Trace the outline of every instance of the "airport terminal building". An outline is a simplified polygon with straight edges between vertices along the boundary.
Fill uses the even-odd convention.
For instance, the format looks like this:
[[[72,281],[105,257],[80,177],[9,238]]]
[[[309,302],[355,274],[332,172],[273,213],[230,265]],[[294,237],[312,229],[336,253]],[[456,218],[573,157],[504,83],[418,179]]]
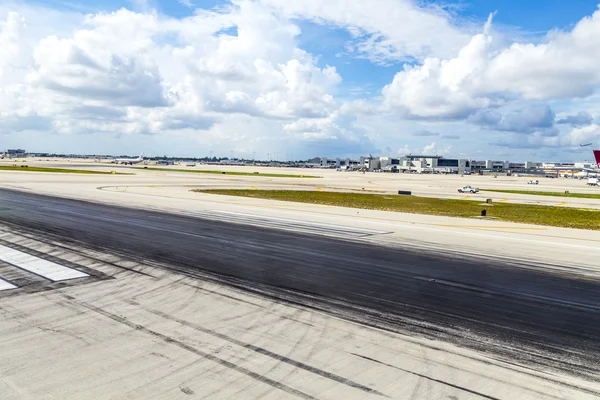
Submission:
[[[394,172],[425,173],[467,173],[471,172],[471,161],[467,159],[452,159],[439,156],[425,155],[409,155],[398,158],[388,157],[360,157],[359,165],[367,171]]]
[[[539,173],[549,168],[574,168],[594,168],[594,163],[548,163],[527,161],[523,162],[511,162],[507,160],[475,160],[460,158],[447,158],[437,155],[410,154],[400,157],[381,156],[383,157],[364,156],[357,160],[338,158],[334,159],[317,157],[310,160],[307,165],[320,168],[336,168],[340,170],[359,170],[372,172],[415,173],[467,174],[472,173],[484,174],[493,173]]]

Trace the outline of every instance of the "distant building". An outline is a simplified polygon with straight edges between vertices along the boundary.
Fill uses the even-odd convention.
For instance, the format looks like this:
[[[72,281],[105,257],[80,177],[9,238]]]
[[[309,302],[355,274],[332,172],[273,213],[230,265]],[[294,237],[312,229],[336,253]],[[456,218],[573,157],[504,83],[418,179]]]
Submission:
[[[6,150],[6,153],[9,158],[21,157],[25,157],[27,153],[26,152],[25,150],[19,149],[10,149]]]
[[[541,168],[543,167],[543,163],[539,162],[535,162],[527,161],[525,163],[525,169],[530,169]]]
[[[509,169],[511,172],[518,171],[522,171],[526,169],[526,163],[516,163],[510,162],[509,165]]]
[[[479,161],[473,160],[471,163],[471,167],[474,172],[485,171],[502,172],[510,170],[510,161],[499,161],[489,160]]]
[[[575,163],[570,163],[550,162],[546,162],[544,163],[543,164],[543,168],[575,168]]]
[[[471,161],[467,159],[457,159],[445,158],[441,156],[421,155],[407,155],[399,159],[399,170],[406,172],[429,173],[467,173],[471,172]]]
[[[342,159],[338,158],[334,159],[330,159],[326,157],[316,157],[308,160],[306,163],[307,166],[325,168],[336,168],[351,169],[356,167],[359,165],[359,161],[348,159],[350,158]]]
[[[362,156],[364,157],[360,157],[359,164],[359,168],[371,172],[377,170],[381,168],[381,164],[380,159],[379,157],[366,157]]]
[[[400,165],[400,160],[399,158],[385,157],[381,157],[379,158],[380,164],[380,168],[384,170],[389,169],[391,169],[391,166],[396,166],[396,167]]]
[[[349,159],[349,158],[344,159],[336,158],[336,167],[338,168],[347,169],[351,169],[355,167],[359,164],[359,161]]]
[[[594,162],[577,162],[573,165],[575,165],[575,168],[589,169],[593,169],[597,168],[597,164]]]
[[[523,162],[512,162],[505,160],[476,160],[453,158],[447,158],[438,155],[416,154],[409,154],[398,158],[387,156],[374,157],[370,156],[363,156],[357,161],[349,159],[336,158],[335,160],[324,157],[317,157],[309,160],[306,164],[308,166],[324,168],[334,168],[352,170],[356,169],[368,171],[430,173],[449,173],[454,174],[473,173],[523,173],[538,174],[545,169],[564,168],[576,169],[595,168],[596,164],[592,162],[564,163],[547,163],[529,161]]]

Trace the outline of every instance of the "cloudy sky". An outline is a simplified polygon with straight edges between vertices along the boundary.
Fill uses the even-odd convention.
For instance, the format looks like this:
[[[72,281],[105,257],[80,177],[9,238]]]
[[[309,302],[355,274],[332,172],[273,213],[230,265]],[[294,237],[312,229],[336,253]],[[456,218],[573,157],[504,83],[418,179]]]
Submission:
[[[377,0],[372,2],[353,0],[85,0],[0,1],[0,147],[42,152],[132,154],[196,156],[214,155],[241,157],[296,159],[318,156],[399,155],[422,152],[456,157],[560,161],[592,159],[590,149],[578,145],[592,142],[600,148],[600,13],[597,0],[473,0],[445,1]]]

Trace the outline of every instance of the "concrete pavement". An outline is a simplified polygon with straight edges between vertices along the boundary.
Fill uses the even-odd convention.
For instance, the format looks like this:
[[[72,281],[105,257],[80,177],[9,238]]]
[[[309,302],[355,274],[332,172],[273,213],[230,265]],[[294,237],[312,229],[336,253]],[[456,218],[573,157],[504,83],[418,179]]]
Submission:
[[[598,291],[600,236],[598,232],[290,203],[191,193],[190,187],[219,184],[246,186],[286,184],[285,178],[228,177],[144,171],[135,176],[90,176],[2,172],[5,187],[95,202],[91,205],[3,192],[1,245],[92,275],[88,278],[51,282],[0,261],[0,279],[19,276],[14,289],[0,290],[0,353],[5,361],[0,370],[0,398],[285,398],[394,398],[519,399],[594,398],[600,396],[597,372]],[[330,185],[362,189],[363,177],[341,182],[331,177]],[[124,209],[103,208],[105,204],[122,205]],[[155,215],[144,210],[170,212]]]

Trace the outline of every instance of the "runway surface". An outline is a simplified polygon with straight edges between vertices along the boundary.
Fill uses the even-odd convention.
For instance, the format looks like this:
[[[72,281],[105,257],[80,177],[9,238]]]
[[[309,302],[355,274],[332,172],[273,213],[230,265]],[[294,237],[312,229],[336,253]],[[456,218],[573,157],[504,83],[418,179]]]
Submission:
[[[386,231],[353,231],[349,226],[343,236],[344,226],[306,224],[301,221],[272,220],[241,214],[232,221],[232,214],[204,213],[181,215],[110,206],[3,190],[0,190],[0,222],[14,231],[57,242],[71,243],[91,250],[118,255],[141,264],[160,265],[187,276],[211,280],[288,304],[303,306],[367,325],[420,338],[444,342],[485,353],[491,358],[529,369],[573,376],[594,382],[600,372],[600,295],[600,280],[552,270],[551,265],[519,264],[490,257],[472,257],[423,248],[415,249],[408,240],[391,246],[379,245],[363,237],[386,236]],[[10,290],[1,290],[0,299]],[[588,389],[587,394],[600,395]]]

